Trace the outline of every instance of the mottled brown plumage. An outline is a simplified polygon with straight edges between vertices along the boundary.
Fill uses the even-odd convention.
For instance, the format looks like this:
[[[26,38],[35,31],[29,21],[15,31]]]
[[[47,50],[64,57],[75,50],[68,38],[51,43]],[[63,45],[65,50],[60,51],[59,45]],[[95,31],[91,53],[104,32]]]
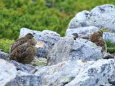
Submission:
[[[30,39],[25,43],[24,43],[21,45],[20,45],[14,49],[10,55],[10,59],[13,60],[15,60],[19,62],[24,64],[28,64],[31,63],[36,53],[36,48],[35,47],[36,41],[34,39]]]
[[[89,39],[90,39],[90,41],[94,42],[96,45],[102,47],[102,51],[107,51],[106,48],[106,44],[104,40],[103,39],[103,32],[102,31],[98,31],[96,32],[95,32],[91,35]]]
[[[10,51],[11,52],[17,47],[20,45],[22,45],[22,44],[27,42],[29,39],[33,39],[34,36],[30,33],[29,32],[26,36],[18,39],[12,44]]]

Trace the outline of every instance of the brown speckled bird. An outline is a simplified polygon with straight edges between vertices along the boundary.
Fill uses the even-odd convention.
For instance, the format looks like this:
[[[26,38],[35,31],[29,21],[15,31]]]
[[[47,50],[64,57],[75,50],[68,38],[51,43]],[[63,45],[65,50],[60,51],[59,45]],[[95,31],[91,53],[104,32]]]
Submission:
[[[11,53],[14,49],[20,45],[24,44],[25,43],[30,39],[33,39],[34,36],[30,33],[29,32],[26,36],[18,39],[13,43],[10,49],[10,51]]]
[[[10,55],[10,60],[16,60],[16,61],[24,64],[28,64],[32,62],[33,59],[36,54],[36,50],[35,45],[37,43],[34,39],[30,39],[25,43],[24,43],[21,45],[20,45],[13,50]]]
[[[103,32],[101,31],[96,31],[98,32],[94,32],[90,37],[89,40],[93,42],[98,46],[102,47],[102,51],[103,51],[107,52],[105,40],[104,42],[103,37]]]

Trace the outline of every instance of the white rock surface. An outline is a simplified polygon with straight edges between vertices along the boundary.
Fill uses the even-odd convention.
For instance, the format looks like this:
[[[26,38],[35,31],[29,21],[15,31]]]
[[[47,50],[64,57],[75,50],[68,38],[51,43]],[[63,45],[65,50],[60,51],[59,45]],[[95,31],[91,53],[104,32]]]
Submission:
[[[113,73],[114,69],[114,61],[113,59],[109,60],[108,60],[100,59],[102,60],[94,61],[79,61],[81,60],[75,61],[67,61],[60,63],[56,65],[43,67],[44,68],[39,68],[37,72],[36,71],[35,75],[40,75],[42,79],[42,82],[43,86],[102,86],[100,85],[107,86],[112,86],[112,84],[110,84],[110,80],[109,79]],[[115,78],[114,76],[113,79]]]
[[[16,73],[17,73],[15,66],[12,64],[7,62],[7,61],[0,59],[0,86],[5,86],[6,82],[7,84],[8,82],[16,77]]]
[[[103,61],[105,60],[102,60],[98,61],[94,63],[90,66],[86,68],[87,69],[82,72],[79,73],[82,73],[78,75],[80,76],[78,76],[71,82],[67,85],[64,86],[100,86],[101,85],[105,86],[109,86],[113,85],[109,83],[111,82],[107,80],[111,77],[112,73],[113,75],[114,67],[114,61],[112,60],[105,61],[107,60]]]
[[[115,33],[108,32],[104,32],[103,37],[104,40],[108,40],[114,43],[115,43]]]
[[[115,84],[115,76],[114,78],[115,66],[114,59],[108,59],[110,60],[105,59],[101,59],[96,61],[87,61],[77,60],[72,61],[68,60],[69,61],[64,61],[58,64],[50,66],[38,67],[36,67],[36,69],[35,73],[26,73],[24,70],[23,72],[18,70],[18,72],[16,69],[14,65],[4,60],[0,59],[0,86],[102,86],[100,85],[107,86],[114,86]]]
[[[11,65],[11,62],[6,61],[2,59],[0,59],[0,86],[41,86],[41,80],[40,76],[36,76],[30,72],[29,74],[29,72],[31,68],[31,72],[33,68],[28,65],[25,65],[25,66],[21,64],[18,63],[18,65],[15,61],[15,67],[12,63]],[[27,72],[28,70],[28,74]]]
[[[75,40],[72,39],[72,37],[62,37],[54,46],[50,52],[48,56],[48,65],[56,64],[57,63],[68,60],[80,60],[78,59],[83,60],[97,60],[102,58],[102,54],[101,50],[102,48],[91,42],[87,40],[83,39],[79,39],[79,38]]]
[[[43,42],[44,44],[44,46],[42,47],[38,47],[37,57],[38,55],[38,57],[42,57],[46,58],[48,53],[55,43],[60,39],[60,35],[57,33],[49,30],[45,30],[41,32],[39,31],[32,30],[25,28],[21,28],[20,32],[20,36],[18,37],[23,37],[24,36],[28,33],[30,33],[34,35],[35,39],[39,42]]]
[[[107,28],[115,32],[115,6],[113,5],[105,4],[107,5],[104,5],[98,6],[91,10],[90,12],[85,10],[86,11],[83,11],[77,14],[76,15],[71,21],[69,24],[68,30],[69,29],[76,29],[80,27],[93,26],[95,26],[99,28]]]

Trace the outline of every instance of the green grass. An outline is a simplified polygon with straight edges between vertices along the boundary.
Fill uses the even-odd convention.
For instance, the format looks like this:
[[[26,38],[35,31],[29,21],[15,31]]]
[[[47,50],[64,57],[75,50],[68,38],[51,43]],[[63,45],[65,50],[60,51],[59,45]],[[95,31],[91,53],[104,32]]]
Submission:
[[[0,39],[0,50],[1,48],[4,52],[9,53],[9,50],[11,46],[14,41],[15,40],[4,39]]]
[[[107,28],[102,28],[101,31],[104,32],[111,32],[111,30]]]
[[[113,43],[110,41],[106,41],[107,47],[107,51],[111,53],[115,53],[115,43]]]

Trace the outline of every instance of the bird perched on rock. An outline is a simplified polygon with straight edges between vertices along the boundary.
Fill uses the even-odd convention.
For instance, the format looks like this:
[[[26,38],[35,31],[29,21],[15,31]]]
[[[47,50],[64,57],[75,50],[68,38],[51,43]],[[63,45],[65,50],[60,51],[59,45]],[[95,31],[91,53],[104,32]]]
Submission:
[[[73,33],[72,35],[74,39],[75,41],[77,37],[78,38],[79,37],[77,33]]]
[[[36,40],[32,39],[29,39],[28,41],[24,43],[24,41],[22,45],[18,45],[17,47],[13,48],[15,49],[11,52],[10,56],[10,60],[15,60],[19,62],[24,64],[28,64],[32,62],[33,59],[36,54],[36,49],[35,44],[37,43]],[[24,37],[23,39],[25,39]],[[26,36],[27,36],[27,35],[26,34]]]
[[[20,45],[24,44],[25,43],[30,39],[33,39],[34,36],[30,33],[29,32],[26,36],[18,39],[12,44],[10,51],[11,52],[17,47]]]
[[[101,31],[96,31],[98,32],[94,32],[90,37],[89,39],[92,43],[93,42],[98,46],[102,47],[102,53],[103,51],[107,52],[107,49],[106,44],[103,38],[103,32]]]

